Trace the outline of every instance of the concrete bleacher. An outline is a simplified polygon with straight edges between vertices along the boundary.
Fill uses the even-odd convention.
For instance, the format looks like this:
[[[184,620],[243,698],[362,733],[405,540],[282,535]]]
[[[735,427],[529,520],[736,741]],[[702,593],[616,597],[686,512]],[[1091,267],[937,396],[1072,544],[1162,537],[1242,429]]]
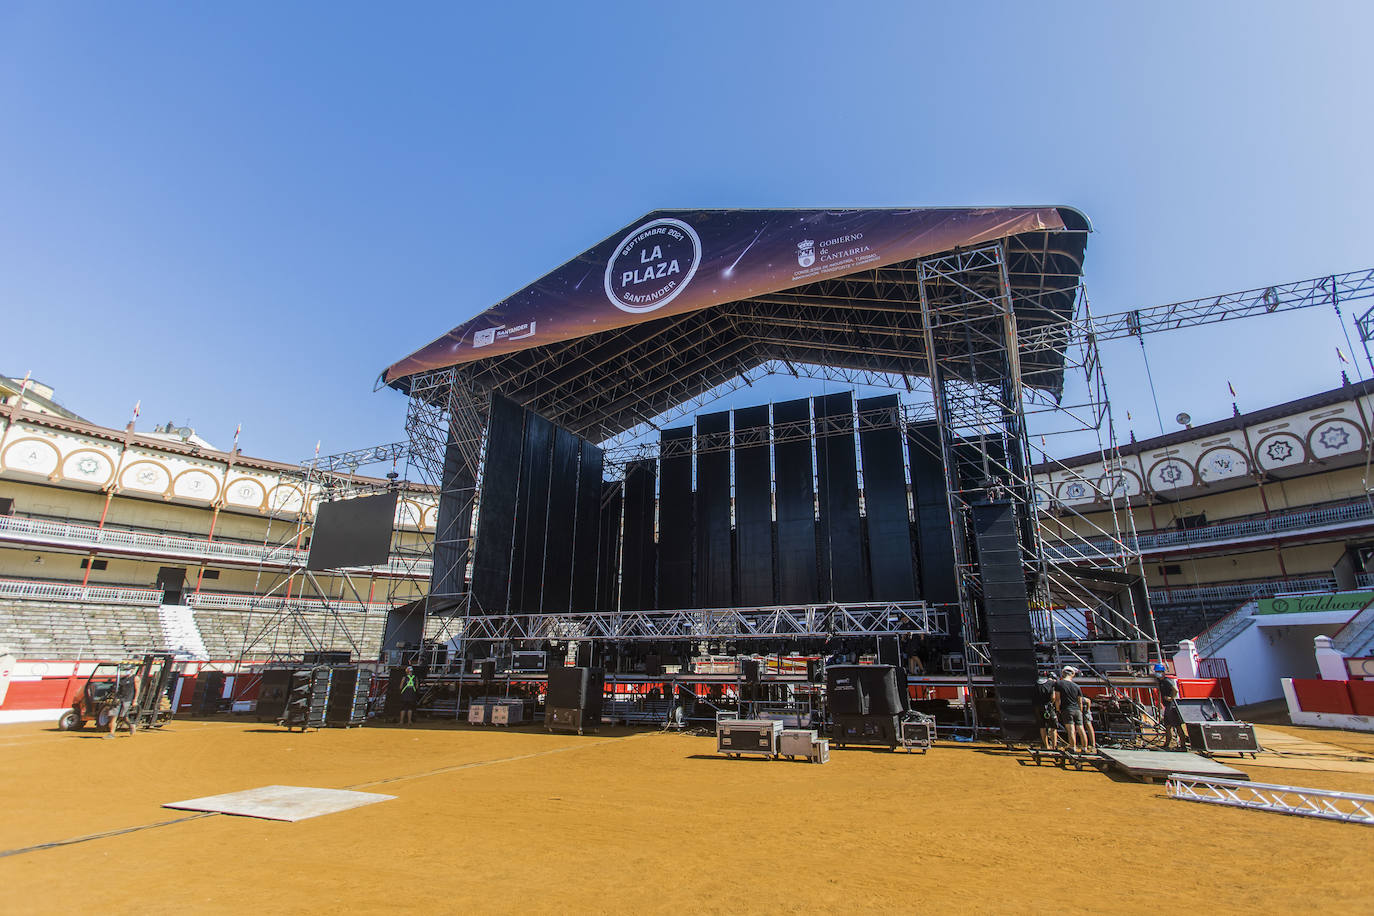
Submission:
[[[196,608],[195,618],[207,651],[212,658],[238,658],[241,652],[250,660],[285,655],[297,656],[311,650],[352,651],[356,658],[373,659],[379,655],[386,618],[384,613],[340,612],[338,619],[322,611],[304,610],[297,612],[299,619],[273,612],[260,611],[250,612],[232,610]],[[349,642],[350,635],[357,649]]]
[[[120,658],[144,652],[174,652],[185,648],[183,639],[171,645],[159,605],[141,606],[7,599],[0,602],[0,652],[28,659],[93,659]],[[209,659],[236,660],[245,649],[245,631],[249,644],[243,657],[254,660],[295,655],[316,649],[353,652],[356,659],[374,659],[379,656],[386,617],[385,613],[340,612],[341,626],[331,614],[312,609],[298,612],[310,634],[295,620],[274,613],[195,608],[192,615]]]
[[[0,603],[0,649],[22,658],[44,659],[101,658],[117,658],[142,652],[165,650],[165,641],[157,605],[148,607],[13,600]]]

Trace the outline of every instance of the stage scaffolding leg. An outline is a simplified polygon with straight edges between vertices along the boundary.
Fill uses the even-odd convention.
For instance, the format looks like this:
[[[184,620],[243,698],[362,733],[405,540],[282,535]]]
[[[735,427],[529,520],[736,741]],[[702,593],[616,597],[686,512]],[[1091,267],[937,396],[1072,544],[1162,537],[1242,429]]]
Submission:
[[[1081,314],[1069,320],[1045,314],[1037,301],[1013,302],[1004,242],[920,261],[918,289],[935,413],[941,433],[940,449],[946,475],[970,681],[986,664],[979,607],[982,594],[980,570],[969,558],[969,515],[972,501],[992,498],[1013,501],[1020,519],[1019,537],[1031,601],[1032,624],[1041,641],[1053,645],[1056,665],[1067,659],[1109,681],[1109,672],[1099,669],[1090,642],[1134,644],[1145,651],[1122,650],[1130,662],[1140,665],[1159,652],[1146,594],[1120,585],[1143,575],[1128,508],[1123,533],[1115,486],[1121,475],[1101,366],[1085,298],[1080,298]],[[1089,552],[1059,543],[1047,550],[1042,529],[1054,520],[1051,501],[1035,491],[1029,416],[1038,420],[1040,436],[1095,432],[1102,459],[1110,530],[1092,533],[1110,535],[1118,549]],[[1062,352],[1065,385],[1086,385],[1086,394],[1049,391],[1025,385],[1023,361]],[[1018,330],[1018,311],[1041,320],[1029,347]],[[956,446],[973,442],[980,443],[981,467],[976,472]],[[1114,606],[1089,583],[1116,583],[1121,607]],[[1092,631],[1073,632],[1073,614],[1094,622]],[[1071,639],[1059,640],[1057,631],[1067,626]]]
[[[469,570],[472,557],[473,530],[491,392],[464,373],[459,367],[422,374],[412,380],[406,423],[409,442],[407,453],[407,479],[434,488],[439,497],[434,536],[426,545],[423,534],[412,552],[421,560],[427,551],[434,558],[428,592],[427,638],[434,642],[457,640],[459,652],[466,629],[466,620],[472,611]],[[398,604],[394,597],[388,603]]]

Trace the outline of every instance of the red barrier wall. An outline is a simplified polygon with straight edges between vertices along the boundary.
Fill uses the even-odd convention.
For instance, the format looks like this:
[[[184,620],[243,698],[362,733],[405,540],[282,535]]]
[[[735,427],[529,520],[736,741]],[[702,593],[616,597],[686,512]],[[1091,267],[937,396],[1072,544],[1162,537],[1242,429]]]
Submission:
[[[1348,682],[1293,678],[1292,683],[1301,711],[1343,714],[1355,714]]]
[[[1225,700],[1228,705],[1235,706],[1235,701],[1229,678],[1178,678],[1180,698],[1186,699],[1205,698],[1220,698]]]
[[[1346,682],[1355,715],[1374,716],[1374,681],[1360,680],[1353,680]]]

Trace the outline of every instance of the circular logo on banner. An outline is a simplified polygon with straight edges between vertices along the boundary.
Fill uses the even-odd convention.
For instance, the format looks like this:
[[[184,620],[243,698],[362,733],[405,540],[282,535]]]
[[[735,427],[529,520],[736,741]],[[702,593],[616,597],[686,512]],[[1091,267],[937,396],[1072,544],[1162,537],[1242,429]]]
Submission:
[[[693,277],[701,259],[701,243],[695,231],[686,223],[676,219],[660,218],[638,227],[622,240],[609,260],[605,275],[605,290],[612,304],[623,311],[634,313],[646,313],[658,309],[679,295]]]

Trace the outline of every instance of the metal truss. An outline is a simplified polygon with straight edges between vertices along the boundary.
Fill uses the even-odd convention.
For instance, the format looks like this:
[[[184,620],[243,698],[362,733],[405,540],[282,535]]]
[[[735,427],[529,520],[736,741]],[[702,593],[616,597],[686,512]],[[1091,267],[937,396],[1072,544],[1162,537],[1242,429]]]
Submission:
[[[1168,776],[1165,787],[1170,798],[1339,821],[1374,826],[1374,796],[1369,795],[1187,775],[1174,773]]]
[[[515,614],[473,614],[452,617],[449,626],[466,641],[551,640],[592,640],[635,641],[639,640],[788,639],[842,637],[940,635],[947,633],[945,610],[923,602],[876,602],[872,603],[838,603],[748,608],[725,608],[649,611],[609,611]]]
[[[1328,306],[1336,308],[1345,303],[1374,297],[1374,268],[1288,283],[1092,317],[1081,314],[1072,319],[1047,324],[1022,336],[1021,344],[1025,352],[1061,350],[1077,337],[1088,336],[1104,341],[1314,307]],[[1374,307],[1355,320],[1363,341],[1374,339]]]

